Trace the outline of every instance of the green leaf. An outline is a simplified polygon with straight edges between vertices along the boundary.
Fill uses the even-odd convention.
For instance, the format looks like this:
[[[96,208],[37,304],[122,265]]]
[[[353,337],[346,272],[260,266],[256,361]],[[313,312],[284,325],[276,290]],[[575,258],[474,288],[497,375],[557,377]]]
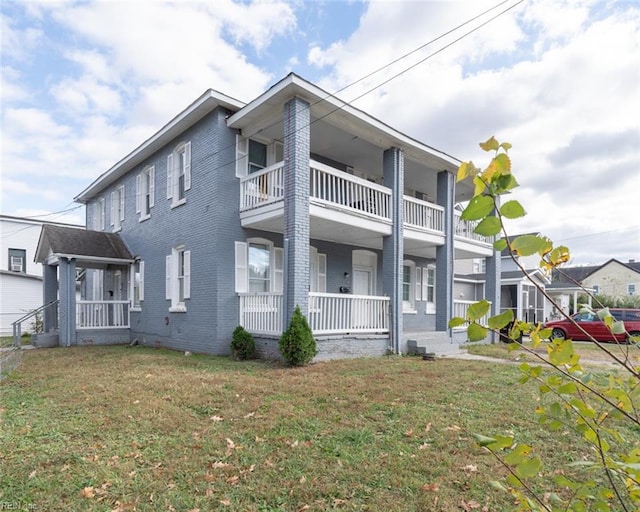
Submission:
[[[487,329],[477,324],[473,323],[474,324],[470,324],[467,330],[467,334],[469,341],[480,341],[486,338],[487,333]]]
[[[526,215],[525,210],[519,202],[515,200],[510,200],[503,204],[500,208],[500,213],[505,217],[509,219],[514,219],[522,217]]]
[[[500,221],[497,217],[493,216],[487,216],[475,227],[474,232],[481,235],[486,236],[493,236],[499,233],[501,229],[501,225]]]
[[[529,256],[544,250],[550,243],[547,238],[536,235],[522,235],[515,238],[512,242],[511,247],[519,256]]]
[[[542,462],[538,459],[530,459],[519,464],[516,468],[516,473],[519,477],[524,479],[532,477],[537,475],[542,467]]]
[[[474,432],[473,436],[479,446],[484,447],[496,442],[497,440],[494,438],[482,435],[483,434],[475,434]]]
[[[504,312],[498,315],[490,317],[488,320],[488,324],[491,329],[500,329],[508,324],[512,321],[514,315],[513,314],[513,310],[509,309]]]
[[[467,323],[467,320],[463,318],[457,317],[453,317],[449,322],[448,326],[449,328],[453,328],[458,327]]]
[[[496,240],[493,245],[495,251],[501,252],[507,248],[507,243],[506,239],[502,238],[497,240]]]
[[[490,303],[485,300],[481,300],[481,301],[471,304],[468,309],[467,314],[467,319],[473,321],[477,320],[481,318],[487,314],[490,308]]]
[[[484,195],[480,195],[472,198],[468,205],[461,214],[461,218],[465,220],[478,220],[488,215],[494,208],[494,203],[492,197]]]
[[[498,178],[494,181],[495,187],[495,193],[500,194],[508,191],[519,186],[519,184],[515,178],[512,174],[504,174]]]

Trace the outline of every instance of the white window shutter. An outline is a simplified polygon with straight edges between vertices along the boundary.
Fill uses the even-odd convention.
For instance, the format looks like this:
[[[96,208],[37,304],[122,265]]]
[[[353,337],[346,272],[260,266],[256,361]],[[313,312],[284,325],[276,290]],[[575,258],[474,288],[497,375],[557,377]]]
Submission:
[[[241,136],[242,135],[236,134],[236,177],[245,177],[247,174],[248,150],[248,139]]]
[[[119,190],[120,190],[120,221],[124,221],[125,211],[125,187],[121,186]]]
[[[189,190],[191,187],[191,142],[187,142],[185,145],[185,167],[184,171],[185,175],[184,182],[185,186],[185,190]]]
[[[248,258],[247,243],[243,242],[235,242],[235,289],[236,293],[244,293],[248,291]]]
[[[318,292],[322,293],[326,293],[326,254],[318,253]]]
[[[167,255],[166,258],[166,279],[165,296],[166,300],[171,300],[172,296],[171,295],[172,292],[171,288],[172,276],[172,255]]]
[[[113,226],[115,225],[116,205],[116,195],[115,191],[112,191],[110,195],[110,225]]]
[[[144,300],[144,261],[140,261],[139,264],[139,275],[140,273],[139,282],[139,300]]]
[[[184,298],[189,300],[190,296],[190,284],[191,262],[191,251],[184,251],[184,267],[183,271],[184,273],[183,277],[184,293]]]
[[[136,213],[140,214],[141,210],[141,188],[142,176],[143,175],[139,174],[136,177],[136,195],[135,199],[136,209]]]
[[[169,154],[167,158],[167,199],[172,199],[174,186],[173,179],[173,161],[174,159],[173,154]]]
[[[101,198],[99,201],[100,213],[100,229],[104,231],[106,226],[106,207],[105,198]]]
[[[274,277],[273,292],[283,292],[283,274],[284,252],[283,248],[274,248]]]
[[[427,302],[428,298],[428,271],[429,271],[428,267],[424,267],[423,269],[422,267],[422,300]]]
[[[155,170],[154,166],[152,166],[149,171],[149,206],[152,207],[154,206],[155,184]]]
[[[422,268],[420,267],[416,267],[415,272],[415,300],[417,301],[421,300],[421,292],[422,294],[421,284]]]

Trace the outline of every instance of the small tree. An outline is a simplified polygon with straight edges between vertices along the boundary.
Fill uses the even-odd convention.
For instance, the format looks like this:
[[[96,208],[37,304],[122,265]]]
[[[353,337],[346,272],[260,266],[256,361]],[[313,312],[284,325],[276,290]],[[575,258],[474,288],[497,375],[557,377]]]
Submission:
[[[232,340],[231,344],[232,354],[235,359],[241,360],[245,360],[253,358],[255,353],[255,342],[252,335],[241,326],[239,325],[233,332]]]
[[[279,342],[279,349],[281,354],[288,363],[293,366],[303,366],[311,362],[317,353],[316,341],[313,337],[312,332],[305,317],[300,310],[299,306],[296,306],[288,328],[282,335]]]
[[[491,436],[476,435],[477,442],[488,449],[510,473],[505,482],[494,482],[495,486],[512,493],[518,504],[518,510],[556,512],[592,510],[606,512],[640,510],[640,366],[636,366],[634,354],[640,340],[626,332],[623,322],[616,321],[607,308],[598,311],[598,316],[614,334],[626,334],[630,345],[605,345],[592,338],[592,342],[616,364],[616,370],[608,374],[598,374],[583,366],[571,340],[555,339],[547,346],[547,358],[542,356],[535,350],[551,333],[542,326],[514,320],[511,309],[489,318],[486,326],[479,321],[489,311],[490,305],[485,299],[469,307],[466,318],[451,318],[449,328],[469,323],[468,336],[471,341],[484,339],[489,330],[498,331],[513,322],[510,335],[513,339],[522,332],[529,333],[532,347],[518,346],[536,358],[543,366],[521,365],[521,382],[538,381],[540,400],[534,405],[539,421],[552,431],[575,432],[581,439],[586,449],[580,458],[569,463],[566,468],[557,468],[547,473],[544,487],[537,478],[544,472],[543,460],[537,455],[536,447],[519,442],[512,434]],[[525,211],[518,201],[511,199],[500,205],[500,198],[519,185],[511,172],[511,162],[507,154],[511,144],[501,143],[492,137],[480,146],[486,151],[494,151],[494,156],[486,170],[479,170],[470,162],[463,163],[458,170],[458,180],[472,179],[475,186],[474,196],[461,215],[464,220],[479,221],[474,232],[487,236],[502,236],[493,244],[496,251],[508,250],[517,266],[527,274],[515,256],[540,255],[540,268],[549,272],[570,260],[569,249],[563,246],[554,247],[548,238],[536,235],[523,235],[511,239],[505,229],[504,220],[524,217]],[[560,308],[539,284],[529,279],[545,297]],[[574,305],[576,311],[587,306]],[[566,313],[561,312],[568,320],[573,321]]]

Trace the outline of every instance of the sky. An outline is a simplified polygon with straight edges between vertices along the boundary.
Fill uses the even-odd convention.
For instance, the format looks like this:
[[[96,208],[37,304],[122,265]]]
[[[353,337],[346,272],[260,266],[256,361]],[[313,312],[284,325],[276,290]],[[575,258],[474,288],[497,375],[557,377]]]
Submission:
[[[539,0],[253,1],[163,1],[157,0],[21,1],[1,0],[0,4],[1,60],[1,214],[84,224],[84,206],[73,203],[73,198],[102,173],[144,141],[210,87],[247,103],[292,71],[408,135],[464,161],[472,160],[479,167],[486,167],[491,157],[477,145],[492,136],[513,146],[509,153],[520,186],[512,194],[525,208],[528,216],[508,224],[511,234],[538,232],[571,249],[573,265],[599,264],[611,259],[640,261],[640,1]]]

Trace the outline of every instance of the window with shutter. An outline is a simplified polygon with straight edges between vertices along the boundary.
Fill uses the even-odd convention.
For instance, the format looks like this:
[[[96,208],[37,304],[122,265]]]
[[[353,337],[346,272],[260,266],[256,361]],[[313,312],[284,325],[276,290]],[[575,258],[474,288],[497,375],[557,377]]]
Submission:
[[[191,264],[191,252],[186,250],[184,246],[172,247],[172,253],[166,257],[166,270],[167,274],[166,287],[166,298],[171,301],[169,312],[184,312],[187,310],[185,301],[190,298]]]
[[[167,198],[171,200],[171,208],[184,204],[186,201],[186,193],[191,187],[191,142],[181,142],[167,159]]]

